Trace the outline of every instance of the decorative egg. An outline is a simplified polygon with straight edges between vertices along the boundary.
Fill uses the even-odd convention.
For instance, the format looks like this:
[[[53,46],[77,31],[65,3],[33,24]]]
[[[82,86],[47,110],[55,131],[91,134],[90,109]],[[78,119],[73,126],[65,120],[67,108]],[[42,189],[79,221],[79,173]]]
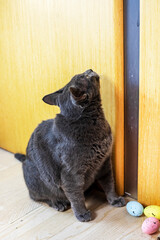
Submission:
[[[131,201],[127,203],[126,207],[129,214],[136,217],[141,216],[143,213],[144,208],[143,208],[142,204],[138,203],[140,202],[135,201]]]
[[[158,219],[160,219],[160,206],[152,205],[149,206],[144,209],[144,212],[145,216],[150,217],[154,217]]]
[[[146,219],[145,220],[142,225],[142,232],[149,234],[153,234],[153,233],[157,232],[160,226],[159,220],[153,217],[150,217]]]

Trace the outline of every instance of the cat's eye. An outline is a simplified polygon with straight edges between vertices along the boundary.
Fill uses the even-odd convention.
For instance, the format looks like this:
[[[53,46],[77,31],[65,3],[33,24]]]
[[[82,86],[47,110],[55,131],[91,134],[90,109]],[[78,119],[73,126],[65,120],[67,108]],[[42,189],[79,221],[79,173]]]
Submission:
[[[96,79],[99,83],[99,76],[97,76]]]
[[[86,98],[86,100],[89,100],[89,95],[87,93]]]
[[[95,81],[99,82],[99,77],[97,76],[98,77],[92,76],[91,79],[92,82],[97,82]]]

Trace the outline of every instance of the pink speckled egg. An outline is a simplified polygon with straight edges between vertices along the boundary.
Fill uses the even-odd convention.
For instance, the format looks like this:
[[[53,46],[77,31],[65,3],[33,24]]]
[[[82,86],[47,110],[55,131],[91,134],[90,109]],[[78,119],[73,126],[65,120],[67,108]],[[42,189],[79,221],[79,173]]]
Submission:
[[[142,225],[142,232],[146,233],[147,234],[152,234],[158,231],[158,230],[160,226],[159,220],[153,217],[150,217],[146,219],[145,220]]]

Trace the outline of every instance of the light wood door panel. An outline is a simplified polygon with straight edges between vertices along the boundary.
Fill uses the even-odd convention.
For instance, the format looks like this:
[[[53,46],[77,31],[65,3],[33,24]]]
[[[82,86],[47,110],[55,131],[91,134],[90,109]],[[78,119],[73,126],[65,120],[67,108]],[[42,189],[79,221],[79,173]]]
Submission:
[[[140,91],[139,126],[139,150],[138,173],[138,200],[146,205],[153,204],[160,204],[160,186],[159,188],[160,180],[160,30],[159,26],[160,20],[160,1],[156,0],[141,0],[140,9],[140,77]]]
[[[124,121],[123,64],[123,0],[103,0],[99,1],[95,0],[14,0],[0,0],[0,52],[1,56],[0,61],[0,81],[1,85],[0,92],[1,96],[0,101],[1,115],[0,146],[12,152],[20,152],[24,153],[30,136],[35,127],[43,120],[51,118],[59,111],[58,108],[47,105],[41,100],[44,95],[57,90],[62,87],[70,80],[73,75],[84,71],[91,68],[101,75],[101,90],[104,110],[106,117],[111,125],[113,131],[115,142],[114,152],[116,180],[118,190],[122,194],[124,190]]]

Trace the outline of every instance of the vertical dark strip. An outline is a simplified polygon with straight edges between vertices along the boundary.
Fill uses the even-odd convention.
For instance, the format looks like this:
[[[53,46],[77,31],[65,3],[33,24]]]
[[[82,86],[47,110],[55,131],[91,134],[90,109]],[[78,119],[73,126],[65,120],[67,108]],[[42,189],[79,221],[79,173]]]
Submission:
[[[132,198],[137,198],[137,187],[138,165],[138,129],[139,95],[139,23],[139,0],[124,0],[124,59],[124,71],[125,77],[124,75],[125,83],[125,127],[124,125],[125,133],[125,193],[130,194]]]

